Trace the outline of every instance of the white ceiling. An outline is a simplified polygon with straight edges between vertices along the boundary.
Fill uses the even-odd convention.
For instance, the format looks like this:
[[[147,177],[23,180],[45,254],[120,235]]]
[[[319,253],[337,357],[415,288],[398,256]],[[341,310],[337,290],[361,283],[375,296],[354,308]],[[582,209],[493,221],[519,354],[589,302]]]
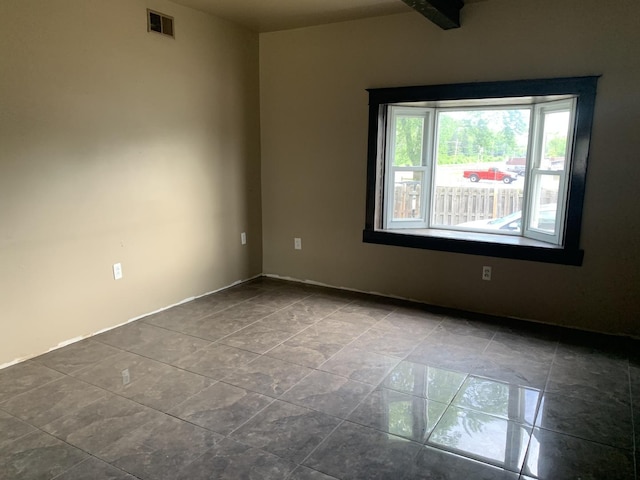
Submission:
[[[260,32],[267,32],[336,22],[413,11],[400,0],[172,0],[176,3],[194,8],[240,24],[252,30]],[[467,4],[471,1],[484,1],[482,0],[467,0]]]

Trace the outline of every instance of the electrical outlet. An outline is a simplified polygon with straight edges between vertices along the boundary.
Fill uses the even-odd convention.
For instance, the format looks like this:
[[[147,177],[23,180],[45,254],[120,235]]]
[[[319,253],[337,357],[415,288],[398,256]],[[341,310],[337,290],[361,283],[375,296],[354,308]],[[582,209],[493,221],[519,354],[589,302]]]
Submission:
[[[489,281],[491,280],[492,272],[492,267],[490,266],[483,266],[482,271],[482,280]]]
[[[117,263],[113,265],[113,275],[115,280],[118,280],[122,278],[123,276],[122,267],[121,263]]]
[[[247,243],[247,237],[245,232],[242,232],[241,235],[241,243],[242,245],[246,245]]]
[[[303,249],[302,248],[302,242],[301,238],[294,238],[294,249],[299,250]]]
[[[121,372],[122,376],[122,381],[123,385],[128,385],[130,382],[130,374],[129,369],[125,369]]]

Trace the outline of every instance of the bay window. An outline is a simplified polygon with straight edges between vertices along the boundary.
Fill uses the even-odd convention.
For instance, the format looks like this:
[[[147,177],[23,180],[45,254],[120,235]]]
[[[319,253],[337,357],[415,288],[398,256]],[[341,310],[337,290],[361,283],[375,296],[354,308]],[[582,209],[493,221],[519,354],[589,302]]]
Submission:
[[[584,252],[578,248],[589,142],[595,100],[596,76],[559,79],[393,88],[369,90],[370,111],[366,225],[363,238],[366,242],[567,264],[581,265]]]

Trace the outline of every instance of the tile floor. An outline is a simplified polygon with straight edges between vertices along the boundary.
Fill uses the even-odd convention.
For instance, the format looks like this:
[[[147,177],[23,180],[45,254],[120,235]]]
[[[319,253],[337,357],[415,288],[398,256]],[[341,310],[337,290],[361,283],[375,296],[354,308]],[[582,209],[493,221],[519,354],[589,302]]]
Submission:
[[[114,480],[235,479],[320,480],[343,479],[476,479],[487,480],[638,479],[635,463],[640,459],[640,348],[633,341],[473,315],[441,311],[375,297],[266,279],[259,279],[149,317],[0,371],[0,479]]]

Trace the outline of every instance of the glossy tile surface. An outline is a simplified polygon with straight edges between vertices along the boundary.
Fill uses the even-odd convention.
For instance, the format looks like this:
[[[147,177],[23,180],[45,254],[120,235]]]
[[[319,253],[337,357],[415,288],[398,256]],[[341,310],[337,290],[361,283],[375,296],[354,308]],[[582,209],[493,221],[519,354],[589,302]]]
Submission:
[[[428,445],[443,448],[511,471],[520,472],[529,442],[531,429],[515,422],[506,420],[498,417],[452,406],[444,414],[432,432],[427,441]]]
[[[262,449],[289,460],[299,463],[321,443],[341,421],[337,418],[312,410],[280,401],[276,401],[232,434],[231,438],[243,443]]]
[[[442,369],[408,361],[403,361],[396,366],[383,382],[384,386],[390,389],[397,390],[409,394],[423,397],[443,403],[449,403],[459,390],[466,377],[466,374]]]
[[[502,418],[526,425],[533,426],[540,397],[540,392],[536,390],[496,381],[485,378],[472,376],[467,378],[454,400],[453,404],[457,406]]]
[[[544,480],[561,480],[578,478],[588,480],[606,479],[611,480],[625,480],[634,478],[634,464],[632,452],[566,435],[535,428],[533,433],[523,472],[534,477]]]
[[[183,304],[0,371],[0,480],[46,479],[53,480],[198,480],[202,479],[297,480],[391,479],[396,480],[574,480],[639,480],[635,471],[640,452],[640,344],[630,340],[471,314],[463,314],[372,296],[262,278]]]
[[[395,435],[419,442],[424,442],[444,413],[448,405],[428,399],[405,394],[397,391],[384,388],[379,388],[371,393],[356,409],[348,418],[352,422],[377,429]]]
[[[405,477],[413,460],[421,448],[420,444],[359,425],[348,422],[344,422],[303,464],[324,473],[344,478],[379,480]]]
[[[271,403],[274,399],[237,387],[219,382],[200,392],[171,410],[170,414],[194,424],[225,435],[230,433]]]

